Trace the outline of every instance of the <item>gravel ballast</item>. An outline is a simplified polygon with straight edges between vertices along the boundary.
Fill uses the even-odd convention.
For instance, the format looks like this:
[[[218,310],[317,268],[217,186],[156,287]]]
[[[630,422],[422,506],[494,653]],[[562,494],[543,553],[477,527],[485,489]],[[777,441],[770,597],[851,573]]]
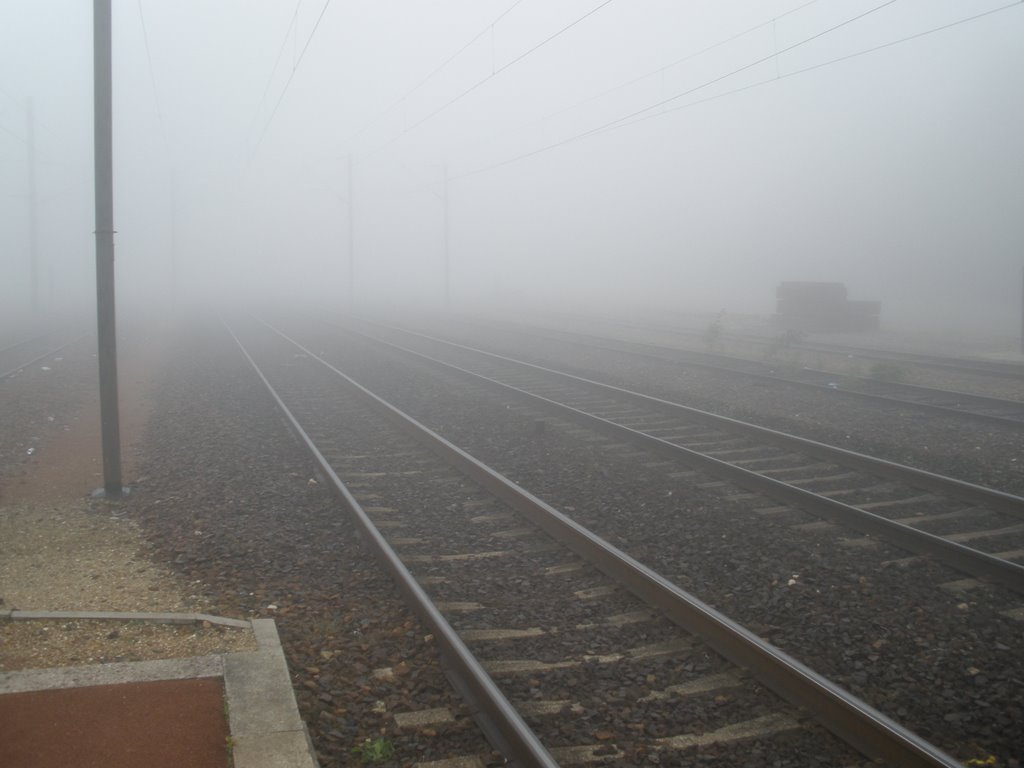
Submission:
[[[601,350],[499,328],[471,329],[462,324],[430,325],[427,333],[436,330],[447,338],[524,360],[738,419],[1012,493],[1024,494],[1024,433],[1016,426],[974,422],[965,417],[940,418],[909,408],[870,405],[856,399],[845,399],[840,391],[814,392],[782,382],[770,382]]]
[[[443,677],[433,644],[405,608],[394,587],[369,554],[328,491],[312,477],[309,461],[290,435],[264,388],[221,325],[190,326],[167,351],[171,364],[163,371],[140,463],[146,476],[125,504],[127,515],[141,525],[153,558],[166,564],[200,590],[215,614],[269,618],[276,621],[291,672],[299,706],[322,766],[361,765],[364,745],[388,744],[394,757],[383,764],[404,765],[462,755],[491,755],[491,749]],[[403,711],[447,707],[455,717],[443,727],[399,728],[394,717]],[[389,667],[394,674],[384,677],[374,671]]]
[[[733,503],[648,465],[652,459],[624,458],[551,425],[538,436],[535,423],[545,415],[530,409],[517,409],[458,380],[391,354],[366,353],[362,345],[330,342],[327,332],[308,335],[355,377],[486,462],[622,548],[918,732],[963,759],[984,759],[993,754],[1009,766],[1020,760],[1018,737],[1024,717],[1019,681],[1024,680],[1019,624],[1000,615],[1012,598],[996,588],[957,594],[935,586],[961,577],[956,572],[928,561],[883,565],[906,557],[900,550],[870,541],[868,548],[840,546],[834,532],[798,530],[763,519],[742,503]]]

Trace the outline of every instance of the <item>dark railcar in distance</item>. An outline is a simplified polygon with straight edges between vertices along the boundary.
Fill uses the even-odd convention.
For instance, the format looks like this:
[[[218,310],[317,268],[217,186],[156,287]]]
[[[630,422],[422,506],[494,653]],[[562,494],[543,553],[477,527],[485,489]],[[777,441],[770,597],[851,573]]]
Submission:
[[[878,330],[881,303],[873,301],[852,301],[847,298],[847,290],[844,284],[832,282],[791,282],[781,282],[776,290],[777,306],[774,322],[781,327],[808,332],[849,332]]]

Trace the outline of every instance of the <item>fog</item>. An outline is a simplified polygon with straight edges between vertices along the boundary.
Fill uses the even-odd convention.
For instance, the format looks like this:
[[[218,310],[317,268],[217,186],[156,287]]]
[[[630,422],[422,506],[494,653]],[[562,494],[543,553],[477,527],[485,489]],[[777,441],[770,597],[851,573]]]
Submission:
[[[342,308],[445,307],[446,244],[451,308],[551,308],[772,313],[777,283],[786,280],[841,281],[855,299],[881,300],[884,325],[1019,332],[1024,230],[1024,6],[1004,0],[635,1],[446,0],[394,3],[347,0],[113,0],[115,217],[119,300],[144,304],[198,297],[333,303]],[[88,307],[94,291],[91,2],[4,0],[0,10],[0,299],[8,313]],[[35,212],[35,290],[31,271],[33,204]],[[349,281],[350,225],[355,282]]]

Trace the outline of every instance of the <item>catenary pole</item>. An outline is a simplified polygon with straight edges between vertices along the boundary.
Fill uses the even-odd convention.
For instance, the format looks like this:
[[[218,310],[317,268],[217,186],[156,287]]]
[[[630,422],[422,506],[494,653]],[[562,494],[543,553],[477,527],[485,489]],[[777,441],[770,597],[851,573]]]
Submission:
[[[170,220],[170,268],[172,300],[176,301],[180,290],[179,285],[179,271],[177,247],[177,230],[176,185],[175,175],[173,169],[169,172],[169,198]]]
[[[347,197],[348,207],[348,288],[349,304],[348,311],[353,313],[355,298],[355,257],[354,234],[354,209],[353,186],[353,162],[352,155],[348,154],[347,177],[348,193]]]
[[[443,167],[444,180],[443,189],[444,247],[444,306],[446,310],[450,310],[450,261],[449,238],[449,181],[448,166],[446,162]]]
[[[39,265],[36,178],[35,123],[33,102],[30,98],[26,106],[28,135],[29,189],[29,245],[31,302],[33,314],[38,318],[40,310]]]
[[[94,136],[97,308],[98,351],[104,485],[103,491],[108,498],[119,498],[122,494],[121,459],[119,425],[114,276],[113,180],[112,123],[111,0],[94,0]]]

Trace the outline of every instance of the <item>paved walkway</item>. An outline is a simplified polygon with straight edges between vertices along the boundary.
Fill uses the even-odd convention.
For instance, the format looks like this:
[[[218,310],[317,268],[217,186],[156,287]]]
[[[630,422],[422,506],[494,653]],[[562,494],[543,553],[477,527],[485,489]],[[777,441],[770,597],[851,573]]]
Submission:
[[[259,650],[172,660],[121,663],[0,673],[0,767],[5,768],[38,768],[58,766],[89,768],[184,768],[229,768],[229,752],[235,768],[315,768],[316,759],[297,709],[288,670],[273,620],[260,619],[250,622]]]
[[[0,695],[0,765],[10,768],[40,768],[52,766],[76,766],[80,768],[182,768],[228,768],[229,731],[225,711],[223,681],[217,677],[57,689]]]

